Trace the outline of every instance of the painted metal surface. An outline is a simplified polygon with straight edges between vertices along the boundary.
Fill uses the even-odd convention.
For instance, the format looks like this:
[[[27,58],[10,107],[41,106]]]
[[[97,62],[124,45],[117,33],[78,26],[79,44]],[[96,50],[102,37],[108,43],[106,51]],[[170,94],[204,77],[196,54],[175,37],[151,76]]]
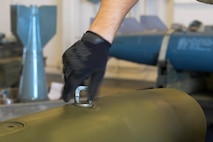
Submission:
[[[47,88],[46,77],[44,67],[45,66],[44,61],[43,52],[43,48],[51,38],[52,38],[56,31],[56,6],[44,6],[38,7],[35,5],[28,7],[21,5],[12,5],[11,8],[12,31],[19,39],[24,46],[23,53],[22,69],[19,88],[19,93],[18,97],[19,101],[23,102],[36,101],[47,100]]]
[[[190,96],[177,90],[171,89],[152,89],[140,91],[131,92],[124,94],[117,94],[98,98],[94,104],[94,107],[88,108],[79,107],[72,104],[67,104],[63,106],[8,121],[0,123],[0,140],[4,142],[13,142],[17,141],[26,142],[36,142],[40,141],[49,142],[109,142],[169,142],[204,142],[206,130],[206,120],[203,111],[197,102]]]
[[[213,72],[213,65],[211,61],[213,60],[213,34],[211,33],[180,32],[175,32],[171,34],[166,54],[166,59],[172,64],[175,69],[180,70],[194,71],[203,72]],[[139,63],[150,65],[156,65],[158,62],[158,57],[163,38],[166,33],[160,32],[149,32],[147,33],[136,33],[120,35],[116,37],[110,50],[110,56],[134,62]]]
[[[112,46],[110,49],[110,56],[120,59],[122,59],[138,63],[141,63],[151,65],[156,65],[159,51],[161,46],[161,43],[163,39],[164,33],[160,32],[162,33],[157,33],[153,34],[149,33],[142,33],[118,35],[113,42]]]

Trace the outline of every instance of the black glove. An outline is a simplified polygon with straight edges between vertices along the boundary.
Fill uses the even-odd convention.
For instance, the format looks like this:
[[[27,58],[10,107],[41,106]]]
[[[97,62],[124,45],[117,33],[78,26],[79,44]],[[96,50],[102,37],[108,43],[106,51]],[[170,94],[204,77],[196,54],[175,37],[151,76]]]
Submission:
[[[64,79],[65,83],[62,94],[63,95],[63,99],[66,103],[67,102],[73,97],[76,89],[79,85],[83,84],[85,80],[89,79],[88,92],[89,99],[91,102],[95,98],[99,85],[103,78],[105,71],[107,61],[108,57],[108,52],[111,45],[110,43],[98,35],[92,32],[89,31],[84,34],[82,38],[64,52],[63,57],[63,67]]]

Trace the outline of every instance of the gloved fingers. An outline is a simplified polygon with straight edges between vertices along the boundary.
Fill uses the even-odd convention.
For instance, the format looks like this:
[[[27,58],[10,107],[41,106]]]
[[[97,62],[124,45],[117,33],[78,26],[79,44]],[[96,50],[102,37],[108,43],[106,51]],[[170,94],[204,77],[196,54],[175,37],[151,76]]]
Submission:
[[[73,96],[74,95],[74,91],[72,89],[69,84],[65,83],[63,88],[62,95],[62,100],[63,98],[64,102],[66,102],[70,101],[70,100]]]
[[[103,78],[104,74],[104,72],[100,71],[102,72],[98,72],[97,74],[97,72],[92,75],[90,79],[90,83],[88,87],[88,92],[89,100],[93,101],[95,98],[97,94],[97,92],[99,88],[99,86]]]
[[[83,84],[85,79],[85,76],[78,74],[73,71],[72,72],[65,80],[65,84],[63,89],[62,96],[63,100],[66,102],[70,101],[70,99],[74,97],[75,94],[74,94],[77,87]]]
[[[73,93],[72,87],[69,86],[71,86],[70,82],[71,84],[70,79],[69,75],[70,77],[72,72],[72,71],[70,67],[68,65],[64,64],[63,68],[64,80],[64,86],[62,92],[62,99],[66,102],[67,102],[71,99],[74,94]]]
[[[68,62],[64,57],[63,60],[63,71],[65,83],[66,81],[72,72],[72,70]]]

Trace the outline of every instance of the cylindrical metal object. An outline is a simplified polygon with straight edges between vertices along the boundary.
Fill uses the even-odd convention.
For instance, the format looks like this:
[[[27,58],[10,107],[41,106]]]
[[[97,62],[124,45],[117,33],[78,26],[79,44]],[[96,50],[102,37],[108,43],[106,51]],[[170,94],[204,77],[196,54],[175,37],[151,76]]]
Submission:
[[[56,32],[56,16],[57,11],[56,6],[43,6],[37,7],[36,5],[32,5],[29,7],[22,5],[11,5],[11,29],[13,33],[20,41],[23,44],[24,48],[23,56],[23,60],[22,64],[23,64],[20,81],[18,100],[22,102],[39,101],[47,100],[47,87],[45,71],[44,66],[45,66],[44,61],[43,53],[42,52],[43,48],[54,35]],[[48,23],[47,21],[48,18]]]
[[[213,72],[213,65],[211,61],[213,60],[213,38],[212,33],[200,33],[192,32],[194,33],[186,32],[175,32],[170,35],[170,39],[168,43],[168,47],[166,53],[166,60],[170,62],[175,69],[180,70],[194,71],[203,72]],[[150,65],[155,65],[158,63],[158,59],[159,53],[163,39],[166,33],[161,33],[155,32],[157,33],[150,33],[138,34],[138,33],[126,35],[120,35],[116,37],[114,41],[110,50],[110,56],[134,62]]]
[[[94,107],[90,108],[79,107],[72,104],[70,104],[49,110],[5,122],[0,123],[0,140],[6,142],[22,141],[27,142],[27,141],[34,142],[42,141],[49,142],[89,142],[205,142],[206,125],[206,121],[204,113],[198,103],[190,96],[177,90],[171,89],[149,89],[151,90],[138,91],[124,94],[120,94],[102,97],[101,97],[94,103]]]
[[[18,97],[19,101],[23,102],[36,101],[47,100],[47,92],[46,77],[44,69],[43,55],[42,50],[41,38],[40,34],[39,15],[39,11],[38,7],[34,5],[35,6],[31,6],[31,14],[29,19],[29,25],[28,44],[24,47],[23,60],[23,67],[20,82],[19,91],[19,95]]]
[[[138,34],[122,35],[116,36],[115,40],[114,40],[111,48],[110,49],[110,56],[120,59],[122,59],[138,63],[141,63],[151,65],[155,65],[157,64],[158,54],[160,50],[161,44],[165,33],[158,33],[154,34]]]
[[[213,72],[213,64],[209,61],[213,61],[213,35],[209,33],[186,33],[188,34],[180,33],[176,33],[172,35],[171,36],[168,47],[167,56],[168,57],[166,57],[174,67],[175,69],[182,70],[194,71],[205,72]]]

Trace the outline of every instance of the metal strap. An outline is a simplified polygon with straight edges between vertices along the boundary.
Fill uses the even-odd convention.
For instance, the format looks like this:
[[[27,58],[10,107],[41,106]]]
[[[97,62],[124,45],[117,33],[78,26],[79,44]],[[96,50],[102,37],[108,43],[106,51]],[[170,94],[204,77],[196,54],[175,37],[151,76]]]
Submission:
[[[172,29],[168,31],[165,35],[162,41],[162,42],[158,58],[158,64],[164,65],[166,60],[166,55],[168,47],[169,42],[171,35],[174,31],[173,29]]]

